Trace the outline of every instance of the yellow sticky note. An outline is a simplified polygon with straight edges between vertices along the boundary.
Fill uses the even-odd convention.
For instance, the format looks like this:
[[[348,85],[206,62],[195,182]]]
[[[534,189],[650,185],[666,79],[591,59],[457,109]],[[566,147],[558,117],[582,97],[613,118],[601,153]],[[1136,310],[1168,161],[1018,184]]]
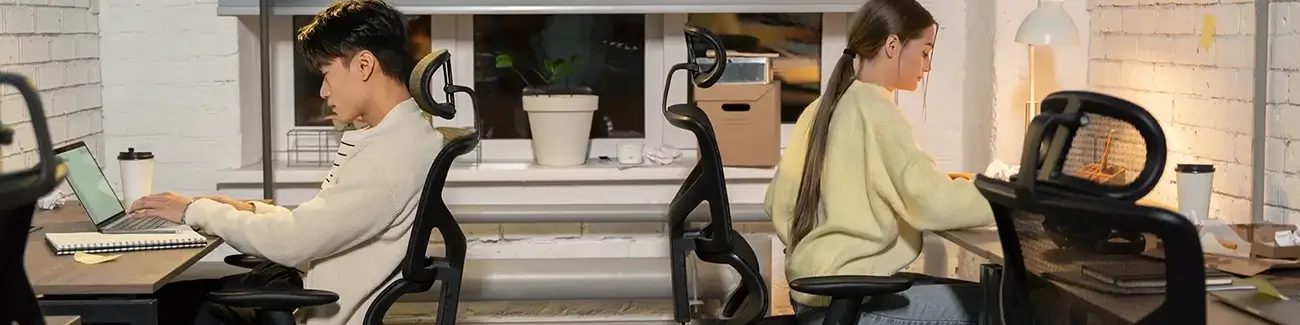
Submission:
[[[1250,278],[1240,279],[1241,282],[1248,284],[1254,285],[1259,293],[1269,296],[1277,298],[1281,300],[1290,300],[1284,295],[1283,295],[1273,286],[1266,280],[1259,277],[1252,277]]]
[[[1214,42],[1214,36],[1216,32],[1216,25],[1217,25],[1215,16],[1207,14],[1203,19],[1203,25],[1201,30],[1199,47],[1203,49],[1210,49]]]
[[[73,257],[75,261],[84,264],[97,264],[106,262],[111,261],[121,256],[121,254],[107,255],[100,255],[82,252],[76,252]]]

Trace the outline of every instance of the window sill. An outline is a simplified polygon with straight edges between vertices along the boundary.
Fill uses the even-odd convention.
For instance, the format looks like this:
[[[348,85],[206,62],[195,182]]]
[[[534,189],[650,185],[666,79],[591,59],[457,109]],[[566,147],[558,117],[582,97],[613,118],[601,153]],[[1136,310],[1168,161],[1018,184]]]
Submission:
[[[558,183],[622,183],[635,182],[639,183],[678,182],[687,176],[694,165],[691,161],[676,163],[664,166],[639,166],[620,170],[616,163],[602,163],[594,160],[585,165],[568,167],[545,167],[526,162],[485,162],[477,166],[467,165],[453,166],[448,177],[448,183],[470,183],[535,182]],[[328,172],[328,167],[292,167],[281,164],[274,169],[274,176],[276,184],[319,184],[325,177]],[[217,174],[218,184],[261,184],[263,180],[261,163],[240,168],[219,170]],[[724,172],[728,180],[749,183],[768,182],[774,174],[776,168],[743,168],[727,167]]]

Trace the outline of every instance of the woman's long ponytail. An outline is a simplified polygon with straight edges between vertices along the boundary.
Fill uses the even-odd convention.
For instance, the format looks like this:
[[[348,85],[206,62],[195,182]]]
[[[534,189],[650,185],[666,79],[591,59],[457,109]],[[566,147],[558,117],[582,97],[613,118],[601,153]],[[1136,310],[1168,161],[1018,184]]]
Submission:
[[[855,53],[847,49],[837,62],[831,75],[827,91],[822,96],[810,130],[799,190],[796,202],[791,230],[792,238],[792,247],[797,245],[817,225],[821,186],[821,181],[830,123],[838,103],[856,78],[854,63]]]

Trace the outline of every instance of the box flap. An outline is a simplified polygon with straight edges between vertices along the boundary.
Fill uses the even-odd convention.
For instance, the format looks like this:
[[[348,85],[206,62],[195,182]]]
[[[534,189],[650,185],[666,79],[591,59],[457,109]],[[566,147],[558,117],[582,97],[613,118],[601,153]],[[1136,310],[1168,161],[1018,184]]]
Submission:
[[[750,102],[758,100],[768,93],[780,89],[767,84],[719,84],[709,88],[696,88],[695,99],[702,102],[704,101],[725,102],[731,101],[740,102]]]
[[[1288,260],[1257,258],[1246,258],[1214,254],[1205,254],[1205,263],[1207,267],[1234,274],[1240,276],[1248,277],[1257,275],[1272,269],[1287,269],[1300,268],[1300,262]],[[1142,254],[1147,256],[1160,259],[1164,258],[1163,250],[1159,249],[1149,249]]]

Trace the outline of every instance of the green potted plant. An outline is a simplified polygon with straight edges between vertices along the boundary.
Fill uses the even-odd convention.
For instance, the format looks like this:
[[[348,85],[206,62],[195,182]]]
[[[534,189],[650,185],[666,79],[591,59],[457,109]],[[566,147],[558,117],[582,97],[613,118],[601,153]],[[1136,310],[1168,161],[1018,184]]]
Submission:
[[[513,58],[506,54],[496,54],[495,59],[495,67],[511,70],[523,80],[527,86],[523,91],[522,108],[528,115],[534,159],[538,165],[551,166],[572,166],[585,164],[588,156],[592,120],[598,107],[598,96],[594,95],[589,87],[573,85],[571,81],[576,67],[583,63],[576,56],[567,59],[544,58],[540,69],[520,69],[515,66]]]

